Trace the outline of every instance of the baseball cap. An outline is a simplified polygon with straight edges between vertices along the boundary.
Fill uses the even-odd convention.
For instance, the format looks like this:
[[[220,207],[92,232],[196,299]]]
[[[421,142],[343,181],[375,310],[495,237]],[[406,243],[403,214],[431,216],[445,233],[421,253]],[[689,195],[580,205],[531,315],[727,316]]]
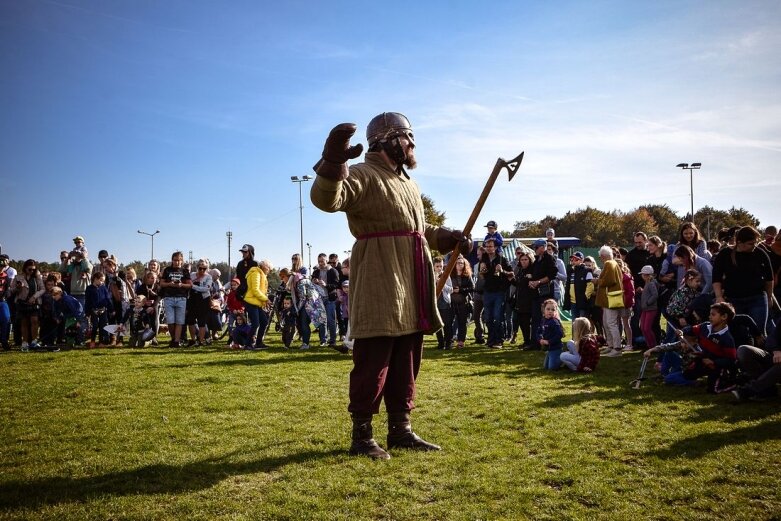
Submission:
[[[579,251],[575,251],[570,257],[570,258],[575,257],[579,258],[580,260],[584,260],[584,258],[585,258],[583,253]]]
[[[252,247],[248,244],[244,244],[239,250],[241,252],[245,252],[250,251],[250,247]]]
[[[487,227],[492,227],[497,228],[497,224],[496,221],[492,220],[491,220],[484,226]]]
[[[641,275],[654,275],[654,268],[650,265],[646,265],[641,268],[641,269],[639,273]]]
[[[532,245],[535,249],[540,247],[547,246],[547,241],[544,239],[538,239],[534,241]]]
[[[81,236],[77,236],[73,238],[73,242],[79,241],[84,242],[84,238]]]

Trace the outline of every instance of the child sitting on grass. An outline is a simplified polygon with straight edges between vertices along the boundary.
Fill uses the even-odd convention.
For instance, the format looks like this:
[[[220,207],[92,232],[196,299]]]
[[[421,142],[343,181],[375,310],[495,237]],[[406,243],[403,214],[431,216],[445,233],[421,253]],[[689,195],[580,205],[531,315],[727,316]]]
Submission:
[[[671,356],[662,361],[662,368],[665,383],[672,385],[695,385],[698,378],[707,376],[708,392],[716,392],[717,381],[724,371],[735,371],[737,352],[734,340],[729,331],[729,323],[736,315],[731,304],[723,302],[711,305],[709,317],[710,321],[676,330],[677,337],[693,338],[696,342],[693,352],[685,362],[680,356]],[[680,342],[661,345],[646,351],[644,357],[659,352],[672,352],[680,346]]]
[[[252,342],[252,327],[248,324],[244,313],[235,314],[235,322],[233,330],[231,333],[231,348],[236,350],[241,349],[249,349],[254,345]]]
[[[562,340],[564,333],[563,327],[558,316],[558,303],[553,299],[546,299],[542,305],[542,310],[543,316],[538,333],[538,341],[542,348],[547,351],[543,366],[544,369],[555,370],[559,368],[561,364],[561,357],[563,345]]]
[[[596,335],[594,326],[588,318],[580,317],[574,320],[572,324],[572,339],[566,343],[568,351],[561,354],[560,358],[562,363],[567,367],[573,371],[590,373],[595,369],[598,363],[600,355],[599,348],[607,343],[604,338]]]

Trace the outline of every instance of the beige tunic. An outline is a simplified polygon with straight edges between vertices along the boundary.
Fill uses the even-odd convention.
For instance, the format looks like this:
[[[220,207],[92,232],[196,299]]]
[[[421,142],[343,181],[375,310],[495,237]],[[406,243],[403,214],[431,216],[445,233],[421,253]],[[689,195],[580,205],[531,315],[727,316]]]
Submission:
[[[310,199],[317,208],[330,213],[341,211],[345,212],[350,230],[354,237],[381,232],[416,231],[423,235],[424,266],[423,283],[426,289],[425,308],[428,316],[430,327],[426,333],[434,332],[443,326],[436,305],[432,260],[427,241],[435,241],[437,228],[424,222],[424,208],[418,186],[414,181],[396,173],[385,162],[379,153],[370,152],[365,155],[365,163],[349,166],[350,175],[345,181],[334,181],[318,176],[312,186]],[[419,309],[414,264],[415,238],[410,236],[397,236],[357,240],[353,246],[350,259],[350,290],[349,309],[351,336],[355,338],[367,338],[379,336],[400,336],[421,331],[418,325]]]

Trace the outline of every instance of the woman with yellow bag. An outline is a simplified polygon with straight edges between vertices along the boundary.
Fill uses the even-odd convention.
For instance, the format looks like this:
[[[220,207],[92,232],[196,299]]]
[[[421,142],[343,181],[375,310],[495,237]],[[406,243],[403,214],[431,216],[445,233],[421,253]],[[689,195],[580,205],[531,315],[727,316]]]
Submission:
[[[622,271],[613,257],[613,251],[610,246],[605,245],[600,248],[599,253],[603,266],[600,276],[596,281],[598,285],[596,296],[595,305],[602,308],[602,318],[605,336],[609,350],[604,356],[611,357],[621,356],[622,352],[621,336],[619,326],[620,312],[624,305],[622,278]]]

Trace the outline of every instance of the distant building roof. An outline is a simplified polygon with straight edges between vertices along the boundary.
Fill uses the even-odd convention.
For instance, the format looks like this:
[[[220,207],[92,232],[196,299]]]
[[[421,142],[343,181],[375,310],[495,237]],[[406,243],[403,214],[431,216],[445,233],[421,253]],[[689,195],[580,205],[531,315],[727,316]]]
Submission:
[[[560,249],[568,247],[579,246],[581,243],[580,239],[576,237],[558,237],[553,237],[558,243]],[[521,242],[528,246],[532,244],[536,240],[541,239],[546,240],[546,237],[533,237],[529,238],[517,238],[517,240]]]

